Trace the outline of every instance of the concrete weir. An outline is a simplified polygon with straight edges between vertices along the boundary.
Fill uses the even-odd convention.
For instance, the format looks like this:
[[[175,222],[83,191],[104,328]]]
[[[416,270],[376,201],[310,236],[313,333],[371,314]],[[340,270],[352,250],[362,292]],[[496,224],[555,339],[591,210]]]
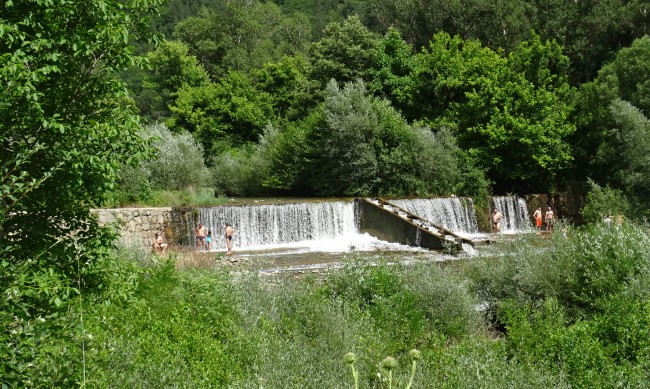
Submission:
[[[365,232],[379,239],[392,242],[435,250],[441,250],[457,252],[462,250],[463,244],[474,245],[472,240],[462,237],[443,227],[435,225],[431,222],[421,218],[382,198],[355,198],[357,212],[359,213],[359,232]]]

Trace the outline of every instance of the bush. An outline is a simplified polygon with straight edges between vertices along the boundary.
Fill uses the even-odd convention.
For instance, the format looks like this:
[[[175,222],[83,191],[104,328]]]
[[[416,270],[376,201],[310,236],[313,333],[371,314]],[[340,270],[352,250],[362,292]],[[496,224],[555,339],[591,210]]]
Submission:
[[[173,133],[164,125],[156,124],[146,128],[145,137],[154,137],[153,145],[156,150],[156,157],[145,166],[150,173],[150,181],[153,189],[161,189],[176,190],[191,187],[212,187],[212,178],[209,170],[205,165],[202,146],[195,140],[189,132]]]
[[[603,221],[605,217],[610,216],[613,220],[617,215],[630,216],[631,207],[623,193],[619,190],[613,189],[608,186],[602,187],[590,179],[589,184],[592,187],[587,195],[585,205],[581,210],[581,214],[586,221],[592,223],[597,223]]]
[[[650,236],[644,231],[628,222],[619,227],[611,228],[602,224],[575,230],[568,227],[564,234],[554,234],[548,243],[539,248],[539,238],[531,241],[522,240],[503,248],[503,256],[478,261],[468,267],[476,291],[482,299],[490,303],[511,299],[518,301],[521,305],[536,304],[548,298],[556,298],[572,317],[588,317],[600,311],[601,300],[620,293],[627,288],[642,282],[648,282],[647,274],[650,268]]]
[[[256,163],[259,155],[256,146],[251,144],[240,148],[234,148],[218,156],[214,161],[214,166],[212,172],[216,185],[216,189],[217,193],[229,196],[247,196],[261,194],[262,190],[262,183],[265,178],[264,170]]]
[[[365,311],[374,319],[378,328],[383,328],[396,347],[395,351],[403,352],[417,347],[417,341],[431,331],[437,332],[448,338],[461,338],[468,335],[478,333],[481,328],[481,319],[476,307],[478,303],[461,282],[450,273],[430,265],[394,266],[372,266],[361,264],[353,264],[342,271],[332,276],[328,282],[329,292],[334,296],[354,303],[360,310]]]
[[[120,173],[120,184],[117,191],[109,202],[116,205],[136,203],[152,205],[171,205],[169,200],[160,200],[161,194],[170,191],[186,191],[190,193],[196,192],[198,188],[209,188],[213,186],[213,178],[203,159],[203,147],[187,132],[173,134],[164,124],[154,124],[144,130],[142,136],[147,139],[151,139],[154,152],[152,159],[143,162],[137,166],[124,166]]]
[[[227,281],[217,274],[185,273],[178,275],[174,273],[173,262],[166,262],[149,273],[143,282],[137,298],[129,307],[121,308],[116,306],[98,307],[88,321],[88,330],[93,336],[87,347],[88,378],[96,387],[225,387],[242,377],[247,353],[241,350],[247,344],[239,327],[241,320],[234,308],[232,292]]]
[[[508,351],[511,357],[525,364],[541,363],[555,375],[564,375],[573,387],[634,387],[647,378],[648,353],[650,349],[648,327],[648,290],[650,286],[650,238],[644,230],[628,223],[613,228],[601,223],[576,230],[569,229],[563,234],[556,234],[548,241],[527,238],[518,240],[517,244],[503,248],[504,256],[484,259],[468,267],[477,292],[490,305],[497,308],[497,319],[506,328]]]

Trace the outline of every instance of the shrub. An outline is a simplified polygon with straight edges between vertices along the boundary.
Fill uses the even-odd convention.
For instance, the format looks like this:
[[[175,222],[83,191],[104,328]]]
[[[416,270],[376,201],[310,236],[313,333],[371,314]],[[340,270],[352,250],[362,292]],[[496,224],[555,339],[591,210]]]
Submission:
[[[88,323],[88,331],[93,334],[93,339],[89,342],[87,355],[88,377],[95,386],[138,387],[196,387],[227,386],[235,380],[242,378],[242,370],[248,353],[241,350],[246,344],[238,325],[242,321],[234,309],[233,298],[228,282],[217,274],[185,273],[176,275],[174,271],[173,262],[168,262],[154,268],[143,281],[137,300],[127,307],[122,308],[115,306],[97,307]]]
[[[549,298],[556,298],[572,317],[588,317],[600,311],[600,300],[620,293],[626,288],[648,280],[647,274],[650,267],[650,237],[641,229],[628,223],[619,227],[610,228],[602,224],[575,230],[568,227],[564,234],[554,234],[544,247],[539,247],[539,239],[528,241],[522,238],[511,244],[503,247],[503,254],[497,258],[487,258],[468,266],[470,276],[477,294],[488,303],[495,303],[502,300],[513,299],[523,305],[534,304]]]
[[[137,166],[123,166],[120,175],[120,184],[117,191],[113,194],[109,204],[117,205],[137,203],[152,205],[177,205],[178,203],[170,203],[170,199],[166,200],[162,199],[167,191],[183,191],[194,192],[199,188],[208,188],[213,186],[212,176],[203,159],[203,148],[188,132],[178,133],[172,133],[164,124],[155,124],[146,128],[143,132],[143,138],[152,139],[153,155],[151,159],[143,162]]]
[[[189,132],[173,133],[163,124],[155,124],[146,128],[145,137],[154,137],[153,145],[156,150],[156,157],[145,165],[150,174],[149,180],[153,189],[184,189],[190,187],[212,187],[212,179],[209,170],[205,165],[203,157],[203,148],[192,136]]]
[[[265,178],[264,170],[256,163],[259,155],[256,146],[251,144],[238,148],[234,148],[221,154],[215,158],[212,170],[216,186],[217,193],[232,196],[238,196],[255,195],[260,194],[262,187],[262,183]]]
[[[631,208],[629,203],[623,193],[619,190],[613,189],[608,186],[602,187],[596,183],[590,180],[589,182],[591,189],[587,195],[585,205],[581,210],[581,214],[587,222],[595,223],[603,221],[605,217],[609,216],[613,218],[617,215],[622,215],[629,216]]]
[[[378,328],[382,328],[394,344],[395,349],[390,351],[404,352],[417,346],[416,342],[432,330],[448,338],[458,338],[477,333],[481,326],[481,318],[476,309],[477,301],[459,280],[450,273],[430,265],[414,265],[410,266],[392,265],[371,266],[364,264],[352,264],[344,270],[334,275],[328,281],[328,291],[334,296],[354,303],[360,310],[365,311],[374,319]]]

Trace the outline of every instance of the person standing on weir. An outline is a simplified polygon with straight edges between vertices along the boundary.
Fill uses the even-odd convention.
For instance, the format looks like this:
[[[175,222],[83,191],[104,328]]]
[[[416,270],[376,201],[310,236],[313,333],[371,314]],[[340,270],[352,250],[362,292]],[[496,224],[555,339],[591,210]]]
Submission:
[[[492,215],[493,230],[496,234],[501,232],[500,227],[501,220],[503,219],[503,215],[495,208]]]
[[[538,207],[533,216],[535,216],[534,217],[538,235],[539,234],[541,233],[542,221],[542,212],[541,207]]]
[[[226,255],[231,255],[232,247],[232,241],[233,235],[235,231],[234,230],[230,225],[231,224],[226,224],[225,232],[225,236],[227,249]]]
[[[196,242],[196,251],[198,254],[199,250],[205,250],[205,243],[206,233],[205,228],[200,222],[199,225],[195,228]]]
[[[552,232],[553,225],[554,221],[554,213],[551,207],[549,205],[548,209],[545,214],[546,230],[548,232]]]

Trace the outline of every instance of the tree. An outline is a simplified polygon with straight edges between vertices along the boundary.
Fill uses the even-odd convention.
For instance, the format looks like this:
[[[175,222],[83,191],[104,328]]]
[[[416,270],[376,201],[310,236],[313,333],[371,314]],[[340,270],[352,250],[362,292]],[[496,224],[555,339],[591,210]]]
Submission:
[[[613,61],[602,68],[593,82],[583,84],[576,95],[575,121],[577,125],[577,131],[573,139],[574,149],[576,150],[575,177],[591,177],[596,183],[621,188],[622,182],[618,179],[621,163],[620,134],[618,130],[620,125],[618,113],[614,116],[610,108],[616,100],[628,101],[647,118],[650,111],[650,70],[648,66],[650,59],[650,38],[644,37],[633,42],[631,47],[621,50]],[[633,111],[617,103],[618,108],[625,108],[620,114]]]
[[[217,84],[212,84],[196,87],[187,87],[180,90],[175,105],[171,107],[175,117],[171,120],[172,128],[177,126],[185,129],[192,133],[202,144],[207,156],[219,155],[228,148],[241,145],[248,142],[255,142],[261,134],[265,126],[274,119],[270,97],[268,93],[258,92],[247,73],[232,71]]]
[[[638,204],[646,204],[650,199],[650,120],[637,108],[629,102],[618,99],[612,102],[610,109],[615,125],[614,136],[618,141],[618,147],[615,147],[615,152],[618,157],[618,171],[617,178],[621,183],[627,194],[636,200]]]
[[[0,7],[0,109],[0,254],[3,259],[0,288],[3,295],[13,297],[0,299],[0,375],[3,385],[24,386],[32,377],[36,365],[32,359],[46,351],[28,342],[46,338],[52,326],[61,325],[57,311],[63,309],[79,288],[94,288],[100,284],[103,273],[96,268],[106,259],[113,235],[98,226],[88,208],[100,205],[115,184],[121,164],[135,162],[147,151],[147,144],[136,134],[140,127],[134,106],[123,84],[113,77],[114,73],[139,62],[128,43],[140,38],[146,24],[146,17],[161,2],[132,0],[100,0],[88,2],[62,0],[55,2],[4,1]],[[68,383],[48,381],[31,384],[38,386],[74,385],[77,378],[70,374]]]
[[[407,107],[408,117],[419,117],[435,129],[450,127],[454,130],[461,148],[467,150],[481,168],[486,169],[491,180],[501,184],[500,191],[533,190],[547,190],[554,182],[554,175],[566,167],[571,159],[570,148],[567,139],[575,129],[567,120],[570,109],[568,103],[569,89],[566,73],[566,60],[553,42],[542,43],[537,37],[523,44],[506,58],[490,49],[484,48],[476,41],[464,41],[457,37],[452,38],[445,34],[438,34],[431,43],[429,50],[417,56],[412,75],[412,86],[409,90],[411,105]]]
[[[447,0],[404,0],[400,1],[382,0],[371,0],[369,5],[373,11],[374,19],[369,23],[376,26],[381,31],[385,31],[392,26],[398,29],[409,43],[413,45],[417,50],[428,45],[429,40],[436,34],[445,32],[453,36],[458,35],[466,40],[478,40],[485,46],[494,50],[503,49],[509,51],[515,48],[519,43],[527,38],[531,27],[527,13],[530,6],[527,2],[504,0],[495,1],[487,0],[467,0],[463,1],[455,0],[451,1]]]
[[[215,82],[232,70],[247,72],[254,68],[260,68],[265,64],[279,59],[284,55],[304,54],[310,38],[310,28],[308,20],[300,14],[283,15],[277,5],[271,2],[256,1],[233,1],[223,2],[217,7],[203,9],[199,14],[184,20],[177,24],[173,34],[174,39],[178,39],[188,45],[191,54],[197,57],[200,62],[208,71]]]
[[[359,78],[367,81],[367,71],[372,62],[372,50],[377,41],[373,34],[362,24],[358,17],[352,15],[341,24],[333,23],[328,24],[324,32],[324,37],[311,45],[309,55],[311,67],[310,78],[319,82],[322,88],[332,79],[342,83],[353,81]]]
[[[315,84],[307,78],[307,65],[303,57],[283,57],[280,61],[266,64],[259,70],[255,69],[251,71],[251,77],[255,87],[260,92],[268,94],[271,101],[273,112],[280,118],[291,120],[302,119],[318,102],[315,97]]]
[[[366,91],[365,85],[361,80],[345,84],[341,89],[333,79],[327,86],[322,115],[313,122],[306,137],[308,146],[302,159],[310,162],[305,168],[312,174],[312,187],[316,195],[342,195],[349,196],[374,194],[385,195],[403,195],[407,194],[430,195],[450,195],[461,186],[460,151],[456,145],[455,139],[447,130],[435,135],[427,128],[410,126],[386,99],[376,99]]]
[[[413,47],[404,40],[398,30],[390,27],[385,36],[379,40],[372,53],[372,68],[368,70],[369,76],[368,89],[376,95],[389,99],[393,105],[400,109],[404,112],[403,108],[408,105],[408,94],[406,93],[412,80],[411,73],[413,70]]]
[[[211,81],[205,69],[199,64],[196,58],[188,54],[188,47],[180,41],[163,41],[154,51],[147,54],[150,70],[146,72],[142,91],[136,100],[143,115],[155,121],[162,120],[171,116],[170,106],[176,98],[179,90],[184,87],[191,87],[205,85]],[[147,98],[142,95],[150,96],[153,98]]]

